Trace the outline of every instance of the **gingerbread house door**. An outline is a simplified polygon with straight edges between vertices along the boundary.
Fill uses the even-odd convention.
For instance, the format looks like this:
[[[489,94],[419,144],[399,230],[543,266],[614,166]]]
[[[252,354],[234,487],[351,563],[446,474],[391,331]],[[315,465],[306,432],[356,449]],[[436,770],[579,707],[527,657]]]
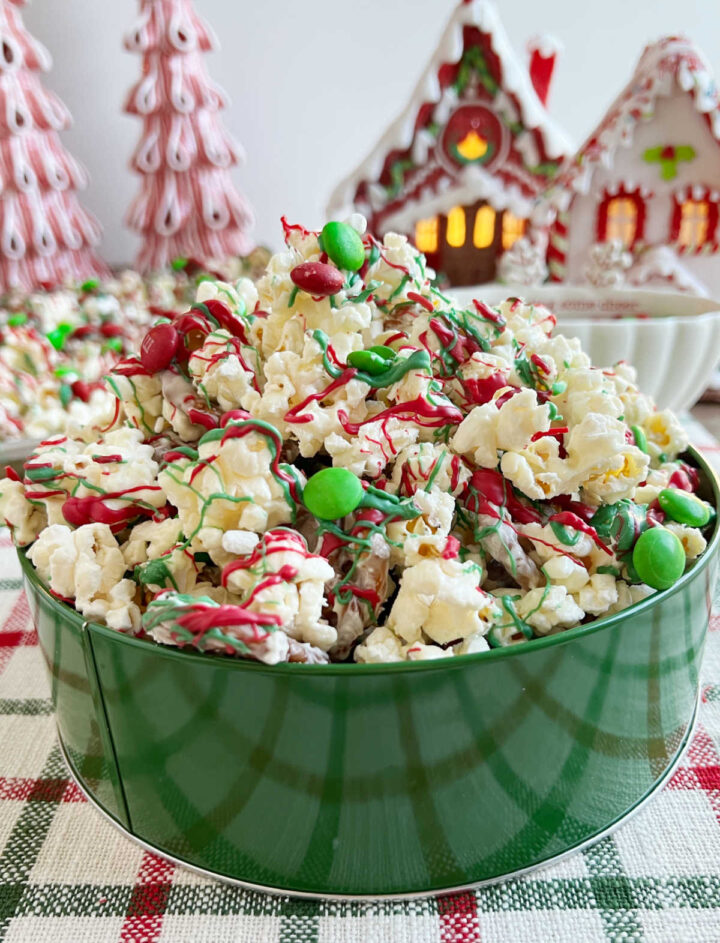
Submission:
[[[484,283],[494,280],[496,274],[497,260],[502,250],[502,213],[497,213],[487,202],[479,201],[469,207],[455,207],[446,215],[441,216],[438,235],[438,270],[444,274],[451,285],[460,286]]]

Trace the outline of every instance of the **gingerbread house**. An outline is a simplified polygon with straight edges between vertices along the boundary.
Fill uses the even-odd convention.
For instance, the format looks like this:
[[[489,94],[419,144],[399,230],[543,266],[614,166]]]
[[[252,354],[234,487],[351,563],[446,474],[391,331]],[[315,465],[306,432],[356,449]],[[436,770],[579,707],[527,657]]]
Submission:
[[[713,75],[701,52],[685,37],[667,37],[645,48],[632,78],[595,130],[540,202],[534,218],[539,224],[551,222],[548,261],[551,280],[602,285],[624,284],[674,288],[720,296],[720,147],[720,99]]]
[[[391,229],[408,234],[450,285],[469,285],[494,280],[499,258],[524,234],[535,200],[551,183],[570,150],[564,134],[552,122],[544,105],[555,58],[554,49],[539,44],[532,51],[532,74],[517,58],[502,27],[495,7],[486,0],[463,0],[454,11],[432,59],[421,78],[406,109],[390,127],[360,166],[335,189],[327,211],[331,217],[357,210],[367,216],[370,230],[380,235]]]

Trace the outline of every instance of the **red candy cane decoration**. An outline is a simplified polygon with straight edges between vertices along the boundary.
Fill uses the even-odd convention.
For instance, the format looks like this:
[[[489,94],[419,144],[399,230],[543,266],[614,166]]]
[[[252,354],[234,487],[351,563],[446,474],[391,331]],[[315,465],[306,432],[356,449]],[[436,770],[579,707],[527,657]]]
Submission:
[[[249,253],[253,244],[247,232],[252,224],[252,211],[232,183],[229,170],[242,158],[242,152],[220,122],[218,111],[226,105],[226,97],[209,79],[201,56],[216,45],[212,32],[194,11],[191,0],[140,0],[141,18],[126,39],[125,47],[143,56],[143,75],[129,93],[124,110],[143,119],[143,132],[132,159],[132,168],[142,175],[141,188],[128,213],[126,223],[142,236],[143,242],[137,261],[140,271],[165,269],[175,258],[191,256],[203,263]]]

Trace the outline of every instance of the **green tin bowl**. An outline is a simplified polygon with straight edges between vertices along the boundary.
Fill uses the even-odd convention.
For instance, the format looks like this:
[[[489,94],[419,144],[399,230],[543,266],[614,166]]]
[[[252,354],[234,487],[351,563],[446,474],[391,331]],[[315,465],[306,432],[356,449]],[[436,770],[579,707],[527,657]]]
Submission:
[[[29,600],[50,674],[60,741],[71,772],[90,799],[119,827],[159,853],[206,872],[256,889],[321,897],[390,897],[446,891],[518,874],[595,841],[636,809],[667,779],[689,739],[697,707],[699,668],[711,606],[720,538],[717,523],[707,551],[673,587],[608,618],[518,646],[438,661],[381,665],[273,666],[167,648],[84,621],[73,609],[51,597],[21,553]],[[717,477],[695,451],[689,457],[704,473],[704,496],[719,507]]]

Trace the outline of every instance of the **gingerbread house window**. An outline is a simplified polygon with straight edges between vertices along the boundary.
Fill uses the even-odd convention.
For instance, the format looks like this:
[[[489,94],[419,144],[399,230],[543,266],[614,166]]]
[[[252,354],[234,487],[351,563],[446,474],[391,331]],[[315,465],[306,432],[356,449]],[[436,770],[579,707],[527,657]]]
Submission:
[[[495,237],[496,218],[496,214],[493,208],[486,204],[476,210],[473,231],[473,245],[479,249],[484,249],[492,245]]]
[[[460,206],[455,206],[447,213],[446,238],[447,244],[453,248],[460,248],[464,246],[466,241],[466,214],[464,208]]]
[[[521,237],[525,234],[527,222],[525,219],[516,216],[508,211],[503,214],[502,233],[502,244],[503,250],[508,250]]]
[[[701,187],[676,193],[671,238],[681,252],[701,251],[702,249],[715,244],[718,224],[718,215],[720,195]]]
[[[599,242],[618,241],[626,248],[630,249],[643,237],[646,207],[643,197],[639,191],[628,191],[621,189],[613,193],[607,193],[601,203],[598,212],[597,236]]]
[[[425,254],[431,254],[436,252],[438,247],[438,239],[439,221],[437,216],[435,217],[419,220],[416,224],[415,231],[415,243],[418,249]]]

